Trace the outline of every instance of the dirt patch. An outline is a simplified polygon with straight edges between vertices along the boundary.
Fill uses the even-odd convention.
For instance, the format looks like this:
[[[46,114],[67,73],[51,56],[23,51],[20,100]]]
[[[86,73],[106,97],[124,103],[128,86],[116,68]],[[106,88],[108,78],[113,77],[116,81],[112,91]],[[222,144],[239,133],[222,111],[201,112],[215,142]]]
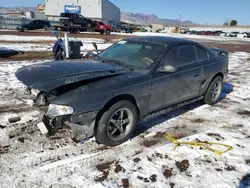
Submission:
[[[159,153],[155,153],[155,156],[161,159],[163,159],[163,155]]]
[[[222,169],[218,168],[214,169],[217,171],[224,171]]]
[[[88,33],[71,33],[70,32],[69,37],[84,38],[95,38],[107,40],[110,40],[121,39],[134,37],[131,35],[123,35],[115,34],[107,35],[103,35],[92,33],[94,34]],[[12,30],[14,31],[0,31],[0,35],[10,35],[27,36],[54,36],[50,33],[52,32],[37,31],[19,32]],[[64,37],[64,32],[57,31],[58,38],[59,37]]]
[[[0,58],[0,62],[10,61],[14,61],[31,60],[42,60],[53,59],[53,55],[51,50],[51,52],[49,51],[39,51],[35,52],[37,51],[29,52],[30,51],[26,52],[22,55],[18,55],[7,58]]]
[[[174,183],[170,183],[170,188],[174,188],[175,186],[175,184]]]
[[[189,161],[188,160],[184,160],[180,162],[176,161],[178,162],[175,163],[177,167],[180,171],[181,172],[183,172],[187,170],[189,166]]]
[[[136,163],[137,163],[142,160],[140,158],[136,158],[132,160]]]
[[[203,123],[205,120],[201,118],[197,118],[195,119],[194,119],[189,120],[193,123]]]
[[[155,145],[159,143],[159,140],[154,139],[152,140],[145,140],[143,141],[143,145],[146,147],[150,147]]]
[[[99,151],[103,151],[111,149],[112,148],[107,146],[103,146],[96,149]]]
[[[162,139],[167,137],[167,133],[165,132],[157,132],[153,137],[153,138],[158,139]]]
[[[246,110],[241,111],[237,112],[237,114],[242,116],[246,116],[250,117],[250,111]]]
[[[110,168],[110,165],[114,163],[116,161],[109,161],[111,162],[101,163],[103,164],[98,164],[96,167],[98,170],[102,172]]]
[[[152,175],[151,175],[149,179],[152,181],[150,182],[156,182],[157,180],[157,176],[158,175],[154,174]]]
[[[24,44],[41,44],[48,45],[48,44],[52,45],[57,41],[55,40],[48,40],[44,41],[40,40],[26,41],[25,40],[21,41],[12,41],[4,40],[0,40],[0,43],[9,44],[17,44],[17,45],[21,43]]]
[[[172,169],[170,169],[166,168],[163,172],[163,174],[167,180],[168,179],[173,175],[172,173]]]
[[[244,162],[246,162],[246,164],[250,166],[250,159],[248,159]]]
[[[219,134],[212,133],[208,133],[207,135],[216,139],[217,141],[224,140],[224,138]]]
[[[106,180],[109,174],[109,172],[108,171],[104,171],[102,176],[98,177],[95,177],[94,181],[95,180],[97,182],[102,182]]]
[[[225,170],[230,171],[236,171],[236,168],[234,166],[230,166],[230,165],[226,167],[225,166]]]
[[[98,177],[95,177],[94,181],[95,180],[97,182],[102,182],[106,180],[109,174],[110,165],[114,163],[114,161],[110,161],[112,162],[108,162],[101,164],[97,165],[96,168],[103,173],[102,176]]]
[[[210,46],[209,45],[214,47],[215,48],[219,48],[227,50],[228,52],[232,52],[241,51],[250,53],[250,48],[248,47],[250,47],[249,43],[245,42],[239,42],[237,45],[233,44],[229,41],[223,41],[225,42],[218,41],[215,41],[211,42],[200,42],[206,46]]]
[[[146,183],[150,182],[148,178],[144,178],[140,176],[137,176],[137,178],[145,182]]]
[[[125,169],[118,163],[115,164],[115,170],[114,168],[115,173],[124,172],[125,172]]]
[[[0,146],[0,154],[3,154],[8,153],[9,149],[9,146]]]
[[[123,188],[129,188],[129,181],[126,177],[125,179],[122,179],[122,182]]]

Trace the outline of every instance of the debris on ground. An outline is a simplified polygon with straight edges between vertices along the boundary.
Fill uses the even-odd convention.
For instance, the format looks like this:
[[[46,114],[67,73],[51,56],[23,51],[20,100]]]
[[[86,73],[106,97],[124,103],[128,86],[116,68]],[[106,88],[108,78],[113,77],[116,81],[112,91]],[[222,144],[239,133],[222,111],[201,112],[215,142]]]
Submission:
[[[21,120],[22,119],[18,116],[14,117],[8,119],[9,123],[15,123]]]

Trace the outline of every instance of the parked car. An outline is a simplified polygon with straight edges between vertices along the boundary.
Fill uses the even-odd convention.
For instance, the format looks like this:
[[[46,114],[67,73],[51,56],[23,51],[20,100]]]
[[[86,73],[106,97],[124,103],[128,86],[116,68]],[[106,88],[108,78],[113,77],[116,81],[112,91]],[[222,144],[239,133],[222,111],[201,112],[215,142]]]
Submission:
[[[202,34],[209,36],[213,35],[213,32],[211,31],[206,31]]]
[[[67,127],[72,129],[76,139],[82,139],[94,135],[98,142],[110,146],[118,145],[128,140],[135,129],[137,122],[152,113],[166,108],[171,109],[177,108],[201,99],[206,104],[212,105],[216,103],[220,100],[223,85],[223,81],[228,71],[228,54],[225,50],[217,49],[209,49],[198,43],[188,40],[168,37],[154,36],[147,36],[127,39],[120,41],[98,54],[91,60],[72,60],[40,64],[33,65],[21,68],[16,72],[16,76],[21,82],[27,86],[29,91],[37,96],[36,102],[38,101],[40,105],[45,105],[48,109],[43,118],[43,124],[38,124],[41,130],[47,129],[52,133],[62,128]]]
[[[228,34],[229,33],[223,32],[219,34],[219,36],[226,37]]]
[[[245,33],[238,33],[237,36],[239,38],[248,38],[248,33],[244,32]]]
[[[121,25],[119,24],[113,24],[112,27],[112,32],[120,32],[121,30]]]
[[[17,30],[21,32],[24,32],[30,30],[34,30],[41,29],[48,30],[51,26],[50,22],[46,20],[31,20],[33,21],[29,21],[25,22],[22,24],[16,27],[16,31]]]
[[[239,32],[230,32],[232,33],[227,33],[227,35],[225,36],[230,37],[237,37],[237,36]]]
[[[132,27],[128,26],[122,26],[121,28],[121,32],[124,33],[133,33],[133,31]]]
[[[104,23],[100,21],[96,21],[96,25],[97,25],[96,31],[101,33],[102,34],[107,33],[105,34],[109,34],[107,35],[111,34],[112,27],[110,27],[112,26],[108,24],[104,24]]]
[[[25,53],[22,51],[11,49],[3,47],[0,46],[0,58],[8,58],[12,56],[19,55],[21,54],[22,55]]]
[[[67,27],[77,25],[88,28],[91,28],[96,27],[96,22],[81,15],[72,13],[61,13],[59,18],[61,26],[65,26]]]
[[[213,35],[216,36],[218,36],[222,33],[224,32],[221,30],[216,30],[218,31],[213,31]]]

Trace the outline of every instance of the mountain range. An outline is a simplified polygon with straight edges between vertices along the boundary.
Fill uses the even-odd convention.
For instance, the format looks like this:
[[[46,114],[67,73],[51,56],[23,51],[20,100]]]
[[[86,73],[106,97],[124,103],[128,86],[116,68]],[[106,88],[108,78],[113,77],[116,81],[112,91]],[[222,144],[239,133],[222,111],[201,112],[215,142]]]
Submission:
[[[162,19],[153,14],[134,13],[128,12],[121,12],[121,21],[129,23],[132,23],[147,26],[150,24],[155,24],[174,25],[182,23],[180,24],[188,26],[198,25],[190,21],[181,21],[177,19]],[[19,7],[0,7],[0,14],[4,14],[8,12],[20,12],[35,11],[36,9],[36,7],[28,7],[23,6]]]
[[[121,12],[121,21],[130,23],[139,24],[146,26],[147,26],[150,24],[156,24],[173,25],[180,24],[188,26],[197,25],[191,21],[185,20],[187,21],[181,21],[177,19],[162,19],[153,14],[134,13],[129,12]]]

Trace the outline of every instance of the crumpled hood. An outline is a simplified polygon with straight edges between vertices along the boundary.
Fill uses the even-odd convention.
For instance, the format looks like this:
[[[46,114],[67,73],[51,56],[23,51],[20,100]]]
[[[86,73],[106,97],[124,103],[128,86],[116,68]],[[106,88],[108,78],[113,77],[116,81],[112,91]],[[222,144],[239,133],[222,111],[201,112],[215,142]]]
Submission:
[[[37,64],[29,66],[24,67],[17,70],[16,75],[17,79],[21,81],[25,85],[33,89],[37,89],[41,91],[48,92],[60,87],[66,85],[83,81],[92,79],[101,78],[117,75],[127,72],[127,70],[114,65],[109,64],[105,63],[100,63],[99,61],[89,60],[86,61],[82,60],[83,61],[77,60],[79,61],[58,61],[50,63]]]

